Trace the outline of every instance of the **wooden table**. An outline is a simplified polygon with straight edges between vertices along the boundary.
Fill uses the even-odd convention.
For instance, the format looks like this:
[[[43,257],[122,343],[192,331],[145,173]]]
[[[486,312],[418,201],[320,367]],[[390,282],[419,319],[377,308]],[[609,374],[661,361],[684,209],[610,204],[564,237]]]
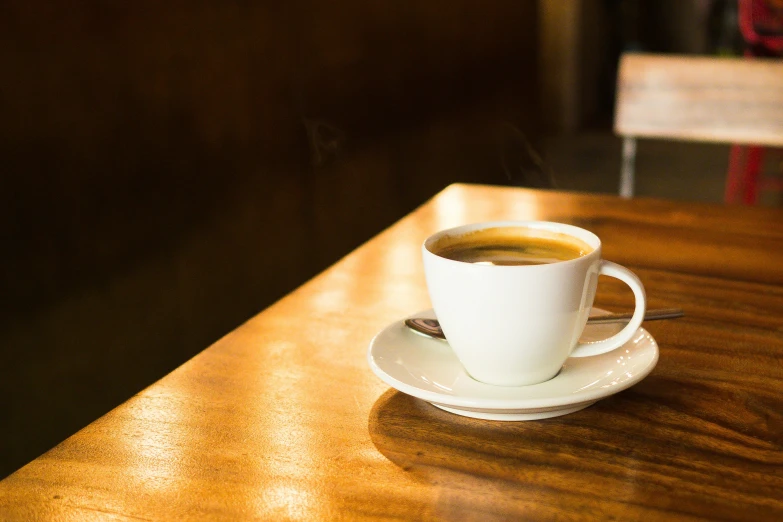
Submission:
[[[735,207],[479,186],[454,185],[311,281],[232,332],[181,367],[0,482],[0,520],[305,519],[367,518],[512,520],[562,518],[783,520],[783,210]],[[570,415],[541,421],[503,423],[458,417],[388,388],[367,368],[366,350],[373,335],[393,321],[429,306],[420,261],[420,242],[433,231],[462,223],[503,218],[556,220],[588,227],[604,239],[605,257],[634,269],[646,284],[650,307],[682,306],[688,315],[680,320],[645,324],[660,346],[660,359],[652,374],[636,386]],[[632,295],[620,282],[601,281],[596,305],[619,311],[631,307]]]

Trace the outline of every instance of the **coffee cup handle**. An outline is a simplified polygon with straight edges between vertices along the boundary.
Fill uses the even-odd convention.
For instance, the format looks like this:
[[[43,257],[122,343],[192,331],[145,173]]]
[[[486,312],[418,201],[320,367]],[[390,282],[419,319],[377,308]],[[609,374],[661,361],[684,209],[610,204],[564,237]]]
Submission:
[[[646,294],[640,279],[633,272],[622,266],[602,259],[598,273],[624,281],[632,289],[635,299],[635,310],[628,324],[618,333],[604,340],[582,343],[578,343],[572,351],[569,357],[586,357],[606,353],[620,347],[632,339],[643,321],[646,309]]]

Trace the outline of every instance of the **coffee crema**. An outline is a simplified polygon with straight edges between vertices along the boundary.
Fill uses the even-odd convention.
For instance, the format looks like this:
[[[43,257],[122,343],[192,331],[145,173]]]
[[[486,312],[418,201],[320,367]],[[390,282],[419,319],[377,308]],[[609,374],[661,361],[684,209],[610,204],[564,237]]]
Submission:
[[[469,263],[506,266],[547,264],[575,259],[591,253],[594,249],[578,238],[562,233],[532,228],[516,226],[496,227],[478,230],[455,236],[446,236],[439,239],[428,249],[435,254],[448,259]]]

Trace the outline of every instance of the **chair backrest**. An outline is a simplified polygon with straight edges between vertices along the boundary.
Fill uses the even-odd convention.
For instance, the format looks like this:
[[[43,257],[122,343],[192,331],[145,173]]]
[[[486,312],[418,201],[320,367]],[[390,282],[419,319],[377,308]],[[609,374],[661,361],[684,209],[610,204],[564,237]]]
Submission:
[[[628,137],[664,138],[681,140],[776,146],[783,146],[783,60],[767,59],[640,54],[630,53],[623,56],[620,63],[614,128],[618,135]]]

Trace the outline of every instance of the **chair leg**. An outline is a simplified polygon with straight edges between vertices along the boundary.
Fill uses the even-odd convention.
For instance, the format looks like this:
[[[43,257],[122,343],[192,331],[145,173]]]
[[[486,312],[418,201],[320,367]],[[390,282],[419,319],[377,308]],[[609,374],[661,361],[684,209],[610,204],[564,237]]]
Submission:
[[[743,175],[745,160],[745,148],[738,145],[732,145],[730,152],[728,169],[724,197],[724,202],[728,204],[738,203],[740,198],[741,185],[743,180]]]
[[[759,190],[759,177],[763,156],[763,147],[732,145],[730,153],[724,200],[727,203],[741,203],[752,205],[756,203]]]
[[[757,201],[759,190],[759,175],[762,163],[764,148],[757,146],[750,146],[748,150],[747,164],[744,178],[744,195],[743,202],[748,205],[754,205]]]
[[[621,177],[620,182],[619,195],[624,198],[632,198],[634,194],[634,175],[636,152],[636,139],[632,137],[626,137],[623,139],[622,152]]]

